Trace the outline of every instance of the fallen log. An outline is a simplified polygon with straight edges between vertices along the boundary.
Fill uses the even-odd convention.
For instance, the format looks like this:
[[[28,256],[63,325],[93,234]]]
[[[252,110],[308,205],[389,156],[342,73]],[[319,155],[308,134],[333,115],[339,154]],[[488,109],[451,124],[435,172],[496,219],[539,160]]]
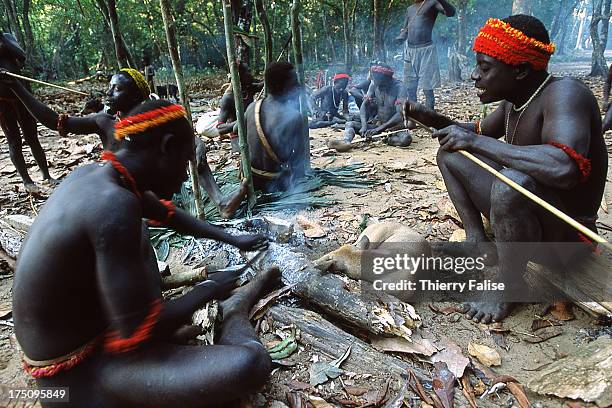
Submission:
[[[277,245],[271,245],[267,255],[257,267],[262,268],[269,268],[277,261],[282,259],[281,263],[284,283],[288,285],[294,285],[291,292],[321,309],[325,314],[341,321],[345,324],[377,336],[399,336],[409,340],[413,329],[420,326],[420,318],[412,306],[387,295],[381,294],[382,298],[375,298],[352,292],[346,289],[344,283],[338,276],[331,274],[322,274],[305,255],[289,251]]]
[[[162,278],[162,290],[167,290],[189,285],[194,285],[201,282],[207,278],[208,274],[207,268],[199,268],[194,270],[186,272],[174,274],[171,274]]]
[[[602,255],[591,255],[581,261],[570,274],[565,274],[561,275],[548,268],[532,262],[528,263],[528,272],[537,274],[545,279],[558,289],[563,292],[578,306],[592,316],[600,318],[605,317],[609,318],[612,317],[612,296],[612,285],[611,277],[612,266],[608,260]]]
[[[365,372],[373,374],[390,373],[397,375],[405,375],[411,368],[421,381],[432,381],[421,369],[395,357],[378,352],[370,345],[350,334],[338,328],[318,314],[307,310],[279,305],[271,307],[268,313],[275,321],[283,325],[295,325],[300,331],[300,336],[298,341],[309,346],[333,359],[340,357],[351,346],[351,353],[343,365],[344,369],[361,373]]]
[[[0,220],[0,247],[11,259],[16,259],[24,239],[25,235],[15,229],[8,224]]]

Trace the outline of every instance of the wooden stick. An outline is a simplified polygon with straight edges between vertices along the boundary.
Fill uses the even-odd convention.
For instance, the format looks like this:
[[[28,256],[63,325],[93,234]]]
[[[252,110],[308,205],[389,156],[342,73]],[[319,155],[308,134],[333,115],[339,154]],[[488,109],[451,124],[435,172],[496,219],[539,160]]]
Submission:
[[[3,73],[9,76],[21,79],[40,84],[57,88],[71,92],[86,96],[90,96],[87,93],[68,88],[61,86],[45,82],[27,77],[9,72],[7,71],[3,71]]]
[[[238,68],[238,62],[236,58],[235,45],[232,17],[232,8],[230,0],[222,0],[223,13],[224,19],[224,28],[227,58],[230,71],[231,80],[234,97],[238,135],[239,148],[241,157],[241,166],[243,175],[247,182],[247,192],[248,204],[247,215],[250,216],[251,211],[256,203],[256,199],[251,169],[250,155],[247,140],[246,124],[244,114],[244,104],[241,96],[242,92]]]
[[[456,151],[461,154],[473,162],[489,172],[528,198],[565,222],[592,240],[599,243],[612,250],[612,245],[605,240],[605,239],[578,222],[571,217],[523,187],[507,177],[472,154],[463,150]],[[409,117],[407,119],[411,120],[424,129],[433,134],[434,130],[413,118]]]
[[[177,44],[174,20],[171,7],[170,0],[160,0],[160,5],[169,53],[179,93],[179,97],[184,108],[187,114],[187,118],[193,130],[193,125],[189,99],[184,84],[184,77]],[[204,208],[200,190],[199,177],[196,161],[197,160],[193,159],[189,161],[189,172],[192,186],[197,218],[204,219]],[[195,131],[194,133],[193,143],[194,155],[196,147],[195,142]]]

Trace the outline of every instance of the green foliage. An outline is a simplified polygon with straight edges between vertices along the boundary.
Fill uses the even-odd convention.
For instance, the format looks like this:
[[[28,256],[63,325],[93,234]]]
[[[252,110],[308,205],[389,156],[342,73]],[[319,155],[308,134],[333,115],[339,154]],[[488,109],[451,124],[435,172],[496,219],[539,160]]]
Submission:
[[[46,79],[72,79],[91,74],[95,65],[100,62],[105,63],[107,70],[114,70],[117,66],[111,30],[99,6],[109,0],[31,0],[29,14],[34,42],[29,59],[34,73]],[[343,6],[347,6],[357,65],[364,67],[373,57],[373,0],[302,0],[302,29],[304,56],[307,66],[312,69],[329,68],[333,71],[343,69],[341,64],[344,59]],[[175,0],[173,4],[182,61],[189,73],[225,69],[225,52],[221,0]],[[158,2],[154,0],[116,0],[120,26],[125,42],[140,69],[143,53],[149,53],[159,72],[170,69],[164,30]],[[457,8],[465,3],[466,42],[469,47],[479,27],[490,17],[505,17],[511,13],[512,0],[450,0]],[[403,22],[406,8],[411,4],[410,0],[380,1],[380,16],[386,59],[390,61],[401,54],[401,46],[392,43]],[[264,0],[273,35],[273,54],[275,59],[280,56],[290,35],[289,14],[292,0]],[[252,20],[239,22],[237,28],[256,38],[250,56],[258,60],[250,65],[263,68],[263,36],[261,24],[256,19],[254,10],[243,14]],[[446,48],[456,44],[458,32],[458,17],[448,18],[440,16],[434,30],[434,39],[438,44],[442,56]],[[546,0],[533,0],[532,11],[550,28],[558,12],[560,3]],[[20,31],[24,31],[23,0],[3,0],[0,4],[0,27],[6,31],[9,27],[9,13],[5,10],[6,4],[12,4],[18,16]],[[570,17],[567,40],[570,44],[575,41],[575,35]],[[252,1],[242,2],[242,8],[254,8]],[[286,51],[282,58],[289,58]]]

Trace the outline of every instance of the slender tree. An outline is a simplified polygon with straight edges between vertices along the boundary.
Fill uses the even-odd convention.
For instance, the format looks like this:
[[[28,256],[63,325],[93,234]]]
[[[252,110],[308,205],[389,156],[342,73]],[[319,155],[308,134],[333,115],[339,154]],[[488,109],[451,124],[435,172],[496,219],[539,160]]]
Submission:
[[[611,0],[593,0],[592,16],[590,26],[590,34],[592,42],[593,52],[592,51],[591,76],[607,76],[608,69],[604,55],[608,37],[608,28],[610,16],[610,12]]]
[[[242,92],[238,68],[239,61],[237,60],[234,45],[234,34],[232,21],[232,7],[229,0],[222,0],[223,8],[224,24],[227,58],[230,63],[229,65],[235,104],[238,129],[238,137],[241,156],[242,172],[247,181],[248,189],[247,187],[249,208],[250,209],[255,205],[256,201],[251,171],[250,156],[247,139],[243,100],[241,96]]]
[[[300,93],[300,109],[302,114],[304,134],[303,135],[303,141],[305,146],[304,153],[308,159],[307,170],[310,170],[310,145],[308,125],[307,103],[305,89],[306,89],[304,67],[303,63],[302,44],[301,26],[299,17],[300,11],[300,0],[293,0],[291,11],[291,23],[295,66],[298,76],[299,83],[301,84],[303,89]]]
[[[187,117],[193,129],[191,112],[188,97],[185,90],[183,73],[178,50],[175,31],[174,20],[172,16],[169,0],[160,0],[160,6],[165,29],[169,52],[172,63],[181,102],[187,113]],[[195,160],[191,160],[189,164],[189,169],[192,186],[194,194],[195,205],[198,218],[204,218],[202,199],[200,192],[199,181],[197,167]],[[193,146],[195,154],[195,134],[194,132]]]

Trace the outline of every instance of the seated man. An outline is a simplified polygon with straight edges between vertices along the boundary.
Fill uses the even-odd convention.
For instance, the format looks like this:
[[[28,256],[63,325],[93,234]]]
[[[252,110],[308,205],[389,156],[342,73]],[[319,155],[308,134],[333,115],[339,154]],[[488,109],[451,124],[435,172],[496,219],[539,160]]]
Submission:
[[[238,140],[238,135],[233,130],[236,123],[236,111],[234,95],[231,85],[220,100],[220,112],[217,127],[218,132],[221,136],[229,134],[232,145],[232,150],[239,153]],[[241,62],[238,66],[243,100],[243,106],[246,112],[247,107],[253,102],[256,93],[263,89],[263,82],[256,82],[251,73],[247,64]]]
[[[387,65],[373,65],[370,70],[372,82],[360,110],[360,121],[351,121],[346,123],[344,138],[344,143],[351,143],[357,131],[362,137],[370,138],[385,131],[397,130],[402,128],[401,108],[405,100],[405,91],[401,82],[393,77],[394,71]],[[385,139],[386,143],[393,146],[407,147],[412,143],[412,137],[409,131],[405,130],[394,134]]]
[[[90,164],[76,169],[51,196],[37,217],[21,250],[13,288],[13,306],[16,335],[24,354],[24,369],[35,378],[39,387],[69,387],[69,402],[58,405],[69,407],[163,406],[200,407],[228,403],[260,388],[269,378],[271,361],[249,321],[248,314],[255,302],[279,281],[279,270],[275,268],[259,273],[249,284],[232,292],[237,278],[236,273],[218,272],[184,295],[170,300],[162,299],[158,282],[159,272],[143,262],[141,224],[143,217],[155,225],[164,225],[181,233],[224,241],[247,251],[267,249],[267,240],[261,235],[231,236],[218,228],[196,219],[156,195],[169,200],[185,180],[188,160],[193,157],[193,133],[181,106],[162,101],[151,101],[138,106],[116,125],[116,137],[124,141],[117,153],[105,152],[106,165]],[[190,319],[193,312],[213,299],[219,299],[223,318],[221,333],[215,346],[181,346],[168,341],[176,329]]]
[[[314,111],[313,118],[309,124],[309,128],[313,129],[326,127],[338,123],[345,123],[349,119],[348,98],[348,93],[346,89],[350,78],[348,74],[344,73],[338,73],[333,78],[333,85],[324,86],[311,95],[311,105]],[[343,108],[343,115],[338,114],[341,101]]]
[[[585,237],[456,151],[463,150],[470,152],[517,183],[531,191],[594,231],[598,208],[601,202],[607,171],[607,156],[605,143],[601,135],[601,119],[595,96],[581,81],[573,78],[556,78],[547,72],[548,61],[555,50],[546,29],[540,20],[527,15],[515,15],[502,20],[490,19],[476,37],[474,48],[477,54],[477,65],[472,75],[481,103],[504,102],[480,124],[461,124],[412,102],[406,104],[404,114],[439,130],[433,135],[441,141],[437,161],[448,191],[465,227],[467,242],[460,244],[445,243],[440,249],[451,256],[486,256],[499,259],[499,277],[506,286],[505,293],[521,293],[527,286],[522,278],[528,260],[543,256],[535,249],[514,251],[507,243],[528,242],[578,242]],[[464,305],[469,318],[486,323],[503,320],[515,304],[498,299],[498,295]],[[485,234],[481,214],[490,220],[497,244],[492,244]]]
[[[289,190],[293,184],[304,176],[310,158],[306,156],[306,143],[310,142],[303,137],[307,133],[300,110],[299,97],[303,90],[299,84],[296,72],[292,64],[284,62],[273,62],[266,68],[265,81],[268,94],[264,99],[249,106],[245,113],[247,128],[247,134],[253,178],[255,188],[267,192]]]
[[[19,82],[8,76],[0,74],[3,83],[7,85],[37,120],[49,129],[57,130],[60,136],[65,136],[69,133],[78,134],[88,134],[95,133],[99,135],[104,149],[111,151],[117,151],[120,146],[121,141],[114,139],[114,126],[117,120],[122,117],[122,113],[127,112],[149,99],[150,89],[144,76],[137,70],[126,68],[112,76],[106,95],[106,107],[100,112],[83,117],[75,117],[57,113],[43,103],[39,101]],[[203,142],[196,138],[198,172],[205,190],[218,207],[220,212],[233,214],[240,202],[233,202],[231,196],[224,196],[215,182],[214,177],[206,159],[206,150]],[[246,191],[246,187],[242,186],[242,190]]]
[[[0,83],[0,126],[7,139],[8,143],[10,158],[23,182],[26,192],[37,192],[36,185],[29,175],[22,150],[22,137],[29,146],[43,176],[43,180],[52,184],[56,182],[50,175],[45,153],[38,139],[36,121],[30,114],[22,103],[14,96],[9,87],[4,84]],[[6,33],[0,33],[0,68],[18,74],[20,73],[20,67],[26,57],[25,51],[21,48],[12,34]],[[22,82],[17,82],[23,87]]]

